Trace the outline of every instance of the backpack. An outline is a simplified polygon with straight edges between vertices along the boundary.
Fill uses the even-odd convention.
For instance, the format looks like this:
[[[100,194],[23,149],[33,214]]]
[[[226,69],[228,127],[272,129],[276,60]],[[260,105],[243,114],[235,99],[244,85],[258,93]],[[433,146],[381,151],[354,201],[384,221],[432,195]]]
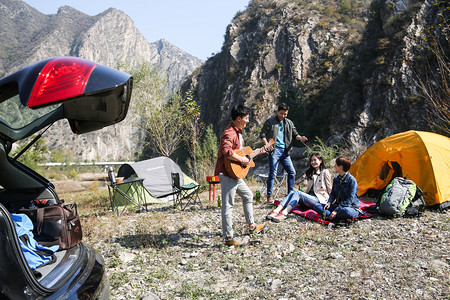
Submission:
[[[56,256],[53,254],[58,250],[59,246],[47,247],[39,245],[34,238],[33,232],[33,224],[31,220],[27,215],[23,214],[15,214],[11,213],[11,216],[14,222],[16,231],[18,236],[21,247],[26,260],[32,270],[45,265],[56,262]]]
[[[411,180],[400,177],[395,177],[386,187],[384,193],[381,198],[378,208],[379,213],[388,216],[419,216],[421,211],[425,208],[425,203],[423,199],[423,191]]]

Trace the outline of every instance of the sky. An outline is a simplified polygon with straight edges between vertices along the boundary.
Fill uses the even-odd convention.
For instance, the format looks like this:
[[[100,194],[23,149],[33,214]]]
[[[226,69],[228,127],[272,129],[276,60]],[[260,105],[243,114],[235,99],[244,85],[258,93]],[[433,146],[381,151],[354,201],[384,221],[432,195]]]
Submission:
[[[131,18],[138,29],[150,44],[162,38],[186,52],[198,58],[205,60],[213,54],[220,52],[224,39],[226,28],[238,11],[244,11],[250,0],[120,0],[23,0],[30,6],[45,14],[56,14],[59,7],[67,5],[91,16],[97,15],[111,7],[121,10]]]

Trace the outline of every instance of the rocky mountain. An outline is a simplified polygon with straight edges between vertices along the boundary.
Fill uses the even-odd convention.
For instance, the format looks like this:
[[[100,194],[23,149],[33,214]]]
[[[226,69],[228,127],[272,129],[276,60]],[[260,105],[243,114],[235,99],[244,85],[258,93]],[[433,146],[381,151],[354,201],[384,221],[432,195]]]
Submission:
[[[221,52],[207,60],[203,66],[188,77],[182,88],[195,90],[195,96],[200,100],[204,122],[214,124],[216,132],[220,133],[230,120],[229,115],[231,108],[238,103],[244,103],[253,109],[248,131],[250,142],[259,141],[258,134],[263,122],[274,113],[279,102],[287,102],[290,106],[289,117],[294,120],[300,132],[307,135],[311,141],[316,136],[331,143],[337,143],[358,152],[381,138],[410,129],[429,130],[425,117],[429,108],[416,83],[416,76],[423,74],[426,64],[423,58],[427,56],[427,29],[437,37],[441,33],[437,28],[444,6],[434,1],[406,0],[305,1],[285,0],[273,1],[255,0],[249,3],[247,10],[236,16],[228,27]]]
[[[20,0],[0,0],[0,11],[2,34],[0,38],[0,76],[4,76],[21,68],[44,58],[67,55],[82,57],[110,67],[115,67],[124,62],[133,68],[146,61],[168,73],[168,80],[172,87],[177,85],[203,61],[186,53],[163,39],[153,43],[148,43],[135,26],[133,22],[126,14],[119,10],[111,8],[95,16],[89,16],[68,6],[60,7],[57,14],[45,15]]]
[[[95,16],[89,16],[68,6],[60,7],[56,14],[47,15],[40,12],[20,0],[0,0],[0,25],[1,29],[0,42],[0,77],[5,76],[30,64],[49,57],[60,56],[75,56],[85,58],[107,66],[115,68],[122,64],[126,64],[131,68],[136,67],[145,61],[166,74],[169,86],[174,89],[196,68],[202,64],[201,60],[181,50],[163,39],[153,43],[148,43],[135,26],[133,22],[126,14],[119,10],[111,8]],[[70,148],[77,158],[84,160],[110,159],[115,160],[121,158],[131,159],[134,153],[139,151],[138,141],[130,138],[136,135],[128,116],[125,121],[110,128],[106,128],[100,131],[79,136],[73,136],[71,141],[66,140],[70,131],[64,122],[55,124],[44,137],[51,150],[57,148]],[[128,115],[134,115],[132,109]]]

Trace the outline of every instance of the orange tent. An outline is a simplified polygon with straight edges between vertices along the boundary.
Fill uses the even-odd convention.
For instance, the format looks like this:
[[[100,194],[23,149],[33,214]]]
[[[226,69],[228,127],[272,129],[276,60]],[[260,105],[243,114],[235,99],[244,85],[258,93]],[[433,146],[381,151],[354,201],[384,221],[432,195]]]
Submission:
[[[350,173],[356,178],[359,188],[359,195],[363,195],[370,189],[374,189],[378,190],[384,188],[393,178],[398,176],[405,177],[415,182],[424,191],[424,200],[428,206],[438,206],[442,208],[450,206],[450,138],[438,134],[420,131],[410,131],[396,134],[386,138],[376,143],[366,150],[355,162],[350,169]]]

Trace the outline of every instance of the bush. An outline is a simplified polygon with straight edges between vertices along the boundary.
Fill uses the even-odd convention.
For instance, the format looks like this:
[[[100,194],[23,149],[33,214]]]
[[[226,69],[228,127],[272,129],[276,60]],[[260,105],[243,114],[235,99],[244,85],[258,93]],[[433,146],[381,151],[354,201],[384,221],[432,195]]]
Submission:
[[[74,168],[71,168],[69,171],[67,176],[71,179],[75,179],[78,175],[78,171]]]
[[[201,140],[200,148],[198,150],[196,154],[197,161],[198,165],[196,169],[198,174],[195,174],[198,180],[205,180],[206,176],[214,175],[213,174],[217,157],[218,149],[219,142],[217,137],[214,132],[212,125],[209,125],[206,129]],[[193,161],[190,157],[186,163],[190,170],[193,170]]]
[[[315,138],[316,143],[311,147],[307,147],[306,151],[305,152],[306,156],[305,160],[308,166],[310,157],[312,154],[317,152],[321,154],[326,167],[330,167],[333,163],[334,159],[339,156],[341,151],[337,145],[326,146],[324,142],[318,137]]]
[[[46,159],[45,158],[48,152],[48,149],[43,138],[39,139],[26,150],[17,158],[18,161],[32,169],[38,172],[40,167],[39,164],[44,163]],[[28,142],[24,142],[16,149],[11,153],[11,157],[15,157],[28,146]],[[36,136],[32,136],[26,141],[33,140]]]

